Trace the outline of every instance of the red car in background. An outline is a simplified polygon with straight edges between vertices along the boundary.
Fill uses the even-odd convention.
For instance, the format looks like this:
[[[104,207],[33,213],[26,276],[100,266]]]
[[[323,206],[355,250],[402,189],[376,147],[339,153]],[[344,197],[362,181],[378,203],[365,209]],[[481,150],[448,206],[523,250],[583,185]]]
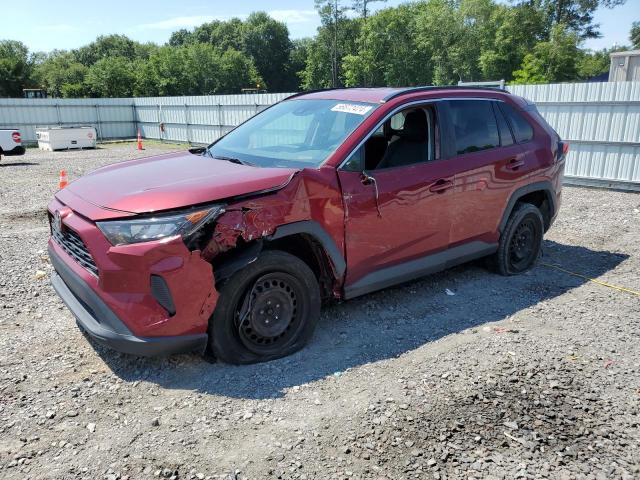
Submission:
[[[92,172],[57,193],[48,208],[51,227],[49,254],[56,272],[51,282],[89,336],[115,349],[133,354],[148,355],[207,349],[216,357],[230,363],[249,363],[281,357],[300,349],[312,335],[324,299],[348,299],[486,256],[501,275],[518,274],[532,267],[540,255],[542,238],[559,211],[566,146],[527,100],[501,91],[466,87],[422,87],[414,88],[339,89],[297,94],[263,111],[208,147],[119,163]]]

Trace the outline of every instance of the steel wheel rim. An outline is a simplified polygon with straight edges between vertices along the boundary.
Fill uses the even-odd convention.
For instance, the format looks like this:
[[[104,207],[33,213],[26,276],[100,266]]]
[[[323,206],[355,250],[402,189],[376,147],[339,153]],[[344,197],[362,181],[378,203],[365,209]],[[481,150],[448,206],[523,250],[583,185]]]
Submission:
[[[539,235],[534,220],[530,218],[525,218],[517,226],[509,242],[509,262],[512,269],[518,271],[526,268],[535,260],[537,240]]]
[[[271,353],[277,351],[290,342],[294,338],[302,323],[300,319],[300,296],[294,277],[283,272],[274,272],[260,277],[252,283],[236,311],[235,316],[235,324],[238,336],[244,346],[253,352],[261,354]]]

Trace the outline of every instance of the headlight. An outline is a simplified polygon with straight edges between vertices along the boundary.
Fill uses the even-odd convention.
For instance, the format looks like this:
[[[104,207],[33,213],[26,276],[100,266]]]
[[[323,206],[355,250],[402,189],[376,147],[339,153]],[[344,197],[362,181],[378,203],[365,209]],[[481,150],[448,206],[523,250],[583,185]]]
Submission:
[[[219,205],[204,209],[187,211],[176,214],[161,215],[137,219],[97,222],[96,224],[112,245],[117,245],[137,243],[155,240],[177,235],[188,237],[204,224],[218,216],[223,210],[223,206]]]

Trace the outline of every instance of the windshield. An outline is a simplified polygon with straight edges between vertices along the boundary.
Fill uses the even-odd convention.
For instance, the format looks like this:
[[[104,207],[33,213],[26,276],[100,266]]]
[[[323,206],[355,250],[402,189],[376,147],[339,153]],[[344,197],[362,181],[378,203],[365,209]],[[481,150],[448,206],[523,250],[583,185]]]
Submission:
[[[261,167],[313,168],[322,164],[335,149],[372,113],[376,105],[367,103],[330,100],[309,100],[302,99],[286,101],[277,104],[252,118],[209,147],[209,155],[235,160]]]

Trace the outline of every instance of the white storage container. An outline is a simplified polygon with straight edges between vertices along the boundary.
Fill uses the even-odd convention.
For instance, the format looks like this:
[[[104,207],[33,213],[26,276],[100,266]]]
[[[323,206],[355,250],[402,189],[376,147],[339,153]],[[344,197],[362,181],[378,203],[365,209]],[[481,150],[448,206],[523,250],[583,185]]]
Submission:
[[[38,140],[39,149],[52,151],[56,150],[67,149],[96,148],[96,131],[94,127],[86,126],[79,127],[62,127],[40,128],[36,129],[36,136]]]

